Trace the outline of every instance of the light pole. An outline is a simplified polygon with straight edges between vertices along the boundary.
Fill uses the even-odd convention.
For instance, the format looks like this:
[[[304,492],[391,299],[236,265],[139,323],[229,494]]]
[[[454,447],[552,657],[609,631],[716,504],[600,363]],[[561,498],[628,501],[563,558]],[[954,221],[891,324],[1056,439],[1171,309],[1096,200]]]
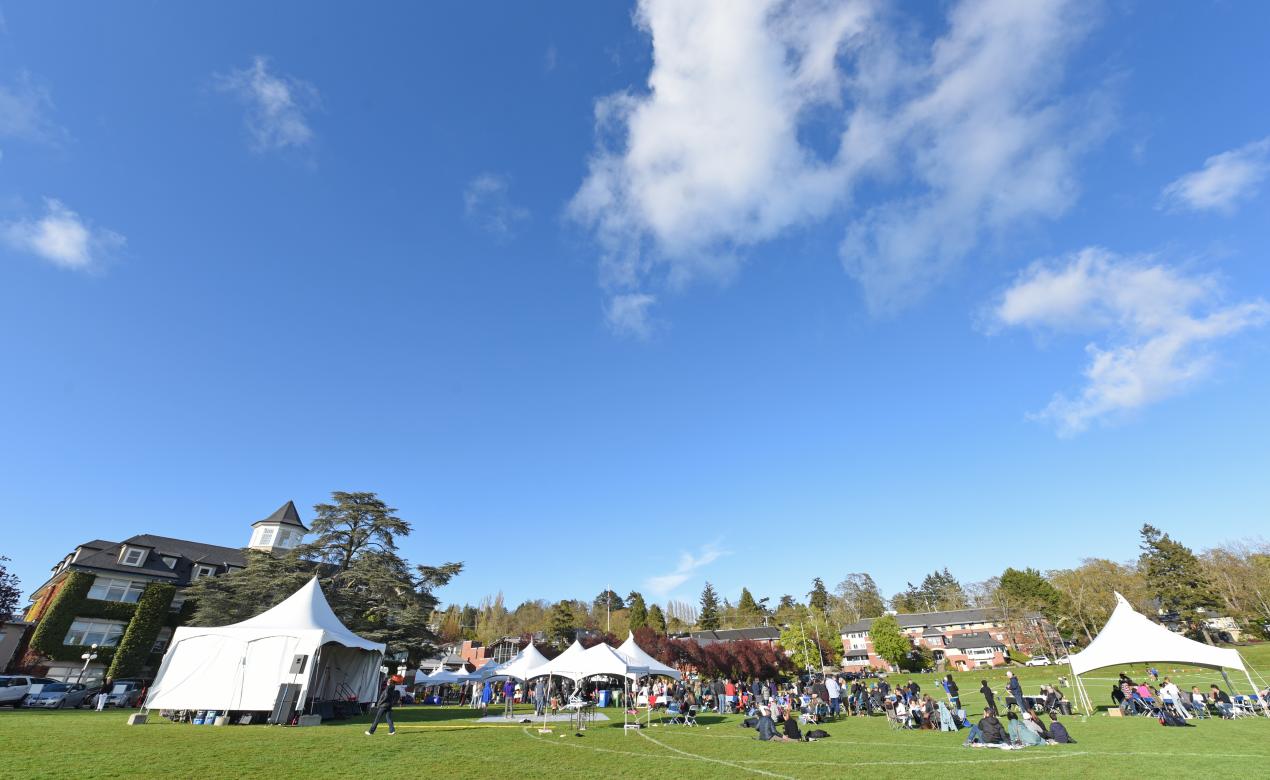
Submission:
[[[98,657],[96,651],[98,647],[98,644],[94,643],[88,652],[83,653],[81,656],[84,662],[77,679],[77,684],[82,683],[82,679],[86,671],[88,664]]]

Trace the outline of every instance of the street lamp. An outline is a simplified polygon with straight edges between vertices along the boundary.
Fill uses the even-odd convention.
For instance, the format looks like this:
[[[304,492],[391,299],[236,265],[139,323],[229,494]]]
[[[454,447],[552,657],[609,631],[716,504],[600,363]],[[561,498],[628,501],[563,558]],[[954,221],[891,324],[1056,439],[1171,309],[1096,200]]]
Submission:
[[[81,656],[84,662],[83,666],[82,666],[77,680],[77,684],[82,683],[82,679],[86,671],[88,664],[98,657],[96,651],[98,647],[98,643],[94,643],[88,652],[83,653]]]

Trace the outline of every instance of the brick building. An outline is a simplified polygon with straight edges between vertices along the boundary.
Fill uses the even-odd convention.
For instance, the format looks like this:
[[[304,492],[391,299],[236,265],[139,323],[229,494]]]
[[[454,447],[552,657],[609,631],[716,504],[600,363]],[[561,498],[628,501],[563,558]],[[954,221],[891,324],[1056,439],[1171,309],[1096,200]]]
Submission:
[[[1031,613],[1013,621],[1006,621],[997,609],[965,609],[940,612],[897,614],[893,616],[914,647],[923,647],[931,651],[937,665],[956,670],[1002,666],[1009,662],[1009,647],[1015,647],[1030,654],[1049,651],[1050,646],[1059,644],[1058,636],[1051,625],[1039,614]],[[844,651],[843,667],[848,670],[860,670],[870,668],[887,669],[889,664],[874,653],[869,631],[875,619],[870,618],[842,627],[841,634]]]

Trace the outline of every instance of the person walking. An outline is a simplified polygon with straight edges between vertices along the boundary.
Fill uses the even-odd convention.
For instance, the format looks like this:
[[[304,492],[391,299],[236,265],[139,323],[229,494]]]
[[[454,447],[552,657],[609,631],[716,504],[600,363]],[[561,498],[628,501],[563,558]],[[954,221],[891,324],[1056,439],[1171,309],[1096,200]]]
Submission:
[[[1024,697],[1020,681],[1013,671],[1008,670],[1007,675],[1008,679],[1007,684],[1007,689],[1014,698],[1016,703],[1022,711],[1031,711]]]
[[[508,678],[503,687],[503,693],[505,706],[504,709],[504,716],[510,718],[514,717],[515,691],[516,686],[514,680]]]
[[[959,690],[951,672],[946,675],[944,686],[954,712],[960,708]]]
[[[980,691],[987,703],[987,707],[995,713],[997,709],[995,702],[995,697],[994,693],[989,685],[987,679],[981,681],[981,686]]]
[[[370,727],[364,734],[373,735],[382,719],[387,723],[390,735],[395,735],[395,724],[392,717],[392,709],[400,700],[400,690],[389,681],[381,692],[376,704],[376,711]]]

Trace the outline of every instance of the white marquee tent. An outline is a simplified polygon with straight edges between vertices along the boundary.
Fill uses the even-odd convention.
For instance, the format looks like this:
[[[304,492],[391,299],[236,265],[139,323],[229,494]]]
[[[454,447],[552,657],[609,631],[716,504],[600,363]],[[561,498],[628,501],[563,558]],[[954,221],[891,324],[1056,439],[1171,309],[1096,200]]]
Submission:
[[[315,577],[283,602],[248,620],[222,627],[177,627],[146,701],[147,709],[245,711],[272,711],[281,684],[299,684],[298,702],[302,704],[309,697],[320,700],[351,698],[363,703],[375,702],[378,692],[380,671],[385,645],[360,637],[347,629],[332,611]]]
[[[533,671],[549,662],[532,642],[515,656],[502,665],[498,670],[501,675],[521,680],[526,680],[541,674]]]
[[[1192,640],[1170,630],[1134,610],[1125,598],[1116,592],[1117,605],[1104,627],[1084,651],[1071,655],[1069,661],[1078,691],[1086,712],[1092,712],[1092,704],[1079,675],[1101,668],[1132,663],[1181,663],[1220,669],[1233,669],[1245,672],[1252,690],[1257,690],[1238,650],[1217,647]]]
[[[646,674],[670,677],[674,679],[680,679],[682,675],[679,671],[662,663],[642,649],[636,642],[633,633],[628,633],[628,638],[614,651],[620,656],[627,660],[632,666],[647,668]]]
[[[444,668],[444,666],[439,666],[431,673],[421,677],[416,674],[416,684],[427,685],[439,685],[466,682],[470,679],[468,673],[461,671],[451,671]]]

